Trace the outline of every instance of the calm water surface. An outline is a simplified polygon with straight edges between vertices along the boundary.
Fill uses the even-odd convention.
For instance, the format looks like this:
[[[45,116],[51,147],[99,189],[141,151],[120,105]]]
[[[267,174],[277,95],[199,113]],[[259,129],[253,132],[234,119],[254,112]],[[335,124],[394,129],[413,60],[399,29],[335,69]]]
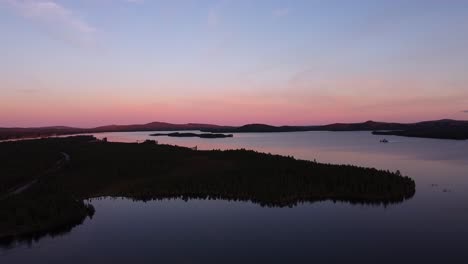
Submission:
[[[166,200],[147,203],[122,199],[102,198],[91,201],[97,210],[95,216],[63,236],[43,238],[30,244],[19,244],[7,249],[0,249],[0,263],[256,263],[260,262],[277,263],[295,262],[302,263],[468,263],[468,141],[457,141],[394,137],[385,137],[391,142],[387,144],[378,143],[382,137],[374,136],[367,132],[299,132],[293,133],[235,134],[234,138],[217,139],[149,137],[150,132],[96,133],[97,137],[106,137],[111,141],[132,142],[155,138],[162,144],[169,144],[206,149],[221,149],[244,148],[330,163],[351,164],[400,171],[416,180],[417,193],[412,199],[389,207],[354,205],[343,203],[323,202],[302,204],[293,208],[264,208],[252,203],[205,200]]]

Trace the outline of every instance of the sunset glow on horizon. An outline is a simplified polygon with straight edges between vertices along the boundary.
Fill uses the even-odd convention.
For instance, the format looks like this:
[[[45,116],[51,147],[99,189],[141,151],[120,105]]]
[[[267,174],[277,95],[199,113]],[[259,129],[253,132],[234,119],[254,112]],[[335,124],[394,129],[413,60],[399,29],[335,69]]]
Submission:
[[[70,0],[0,0],[0,127],[25,127],[58,125],[93,127],[102,125],[147,123],[155,121],[175,123],[207,123],[225,125],[241,125],[249,123],[266,123],[274,125],[313,125],[341,122],[360,122],[369,120],[395,122],[411,122],[449,118],[468,120],[468,1],[417,0],[375,1],[220,1]]]

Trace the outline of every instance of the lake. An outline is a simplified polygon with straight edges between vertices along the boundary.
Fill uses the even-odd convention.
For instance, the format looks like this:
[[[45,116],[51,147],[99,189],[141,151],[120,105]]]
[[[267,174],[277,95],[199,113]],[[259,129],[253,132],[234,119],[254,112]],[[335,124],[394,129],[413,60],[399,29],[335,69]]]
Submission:
[[[243,148],[336,164],[351,164],[395,171],[399,170],[416,181],[416,193],[414,197],[402,203],[385,206],[354,205],[329,201],[313,203],[304,203],[292,208],[266,208],[253,203],[216,200],[169,200],[145,202],[111,198],[102,198],[90,200],[96,210],[95,216],[61,236],[45,237],[33,243],[19,243],[7,248],[0,249],[0,263],[259,263],[331,263],[468,263],[468,141],[442,140],[386,136],[390,143],[379,143],[384,137],[373,135],[369,132],[314,132],[234,134],[233,138],[208,139],[192,138],[149,137],[152,132],[96,133],[99,138],[107,137],[109,141],[132,142],[154,139],[160,143],[207,149],[230,149]]]

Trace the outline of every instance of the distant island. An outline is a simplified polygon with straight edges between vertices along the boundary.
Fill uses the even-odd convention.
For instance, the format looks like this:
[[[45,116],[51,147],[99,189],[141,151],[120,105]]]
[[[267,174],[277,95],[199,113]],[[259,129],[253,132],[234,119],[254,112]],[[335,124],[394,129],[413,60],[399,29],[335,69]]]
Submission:
[[[434,121],[422,122],[413,124],[409,124],[405,126],[399,128],[391,129],[382,129],[377,131],[373,131],[373,135],[389,135],[411,137],[427,138],[440,139],[463,140],[468,139],[468,121],[440,120],[438,121]]]
[[[412,123],[392,123],[368,121],[361,123],[339,123],[317,126],[274,126],[263,124],[250,124],[242,126],[221,126],[217,125],[192,123],[186,124],[174,124],[159,122],[137,125],[115,125],[92,128],[78,128],[58,126],[50,127],[28,128],[0,128],[0,140],[27,138],[34,138],[61,135],[83,134],[90,133],[113,132],[159,131],[190,131],[197,130],[208,133],[257,133],[280,132],[322,131],[370,131],[377,135],[390,135],[416,137],[446,139],[464,140],[468,139],[468,121],[461,121],[445,119],[441,120]]]
[[[197,151],[189,148],[157,144],[154,140],[141,143],[113,143],[99,140],[92,136],[75,136],[64,138],[52,138],[4,142],[0,146],[0,240],[7,244],[17,240],[37,239],[46,234],[51,235],[66,231],[81,223],[88,217],[92,218],[95,212],[93,206],[87,203],[88,199],[98,197],[123,197],[145,201],[171,198],[192,199],[218,199],[250,202],[269,207],[290,207],[302,203],[329,200],[360,204],[384,205],[402,202],[414,196],[416,188],[415,181],[401,173],[347,165],[332,165],[246,150],[226,150]]]
[[[332,131],[336,132],[357,131],[371,131],[375,135],[390,135],[412,137],[443,139],[462,140],[468,139],[468,121],[460,121],[448,120],[440,120],[406,124],[398,123],[389,123],[369,121],[363,123],[341,124],[339,123],[321,126],[273,126],[261,124],[251,124],[239,127],[231,128],[217,127],[200,129],[204,132],[223,133],[248,133],[283,132],[314,131]]]
[[[195,137],[212,139],[215,138],[226,138],[233,137],[233,135],[231,134],[208,133],[185,133],[175,132],[173,133],[160,133],[150,134],[150,136],[156,136],[154,137],[160,136],[179,137]]]

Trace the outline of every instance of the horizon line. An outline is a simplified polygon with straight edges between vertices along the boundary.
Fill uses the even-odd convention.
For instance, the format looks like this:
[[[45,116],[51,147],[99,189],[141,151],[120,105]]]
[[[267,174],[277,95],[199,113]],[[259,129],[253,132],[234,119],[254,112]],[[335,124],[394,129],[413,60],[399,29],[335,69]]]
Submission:
[[[372,122],[378,123],[409,124],[421,123],[425,122],[446,121],[468,122],[468,120],[461,120],[446,118],[441,119],[426,120],[411,122],[405,122],[383,121],[368,120],[359,122],[334,122],[322,124],[313,124],[291,125],[272,125],[267,123],[255,122],[251,123],[247,123],[240,125],[226,125],[211,123],[187,122],[189,123],[174,123],[163,121],[154,121],[143,123],[119,124],[114,124],[102,125],[90,127],[84,127],[64,125],[57,125],[35,126],[22,126],[8,127],[0,126],[0,129],[23,129],[46,128],[63,128],[86,129],[94,129],[103,127],[114,126],[129,126],[148,125],[154,123],[158,123],[172,125],[204,125],[224,127],[240,127],[250,125],[265,125],[275,127],[301,127],[324,126],[338,124],[358,124]]]

